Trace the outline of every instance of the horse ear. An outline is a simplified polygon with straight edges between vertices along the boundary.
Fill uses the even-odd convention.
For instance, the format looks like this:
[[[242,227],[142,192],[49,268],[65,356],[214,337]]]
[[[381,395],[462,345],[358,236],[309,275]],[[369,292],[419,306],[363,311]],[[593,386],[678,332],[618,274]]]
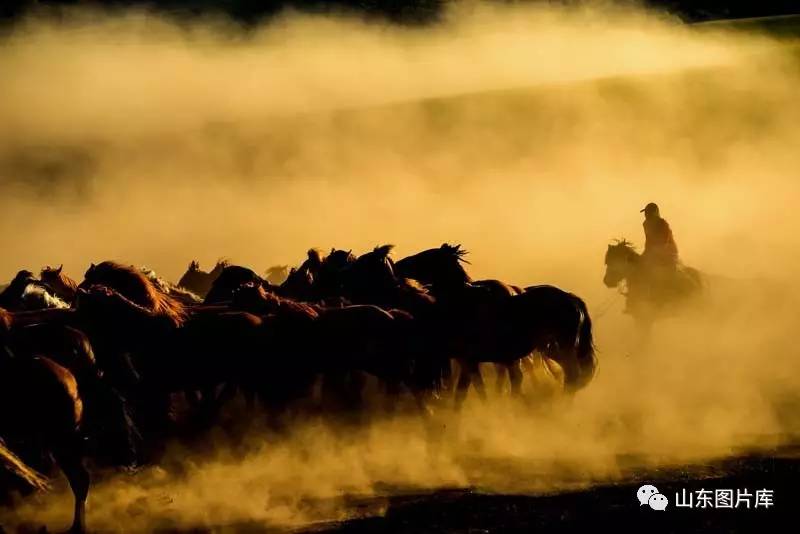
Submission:
[[[63,264],[62,264],[56,269],[56,273],[60,275],[63,269]]]

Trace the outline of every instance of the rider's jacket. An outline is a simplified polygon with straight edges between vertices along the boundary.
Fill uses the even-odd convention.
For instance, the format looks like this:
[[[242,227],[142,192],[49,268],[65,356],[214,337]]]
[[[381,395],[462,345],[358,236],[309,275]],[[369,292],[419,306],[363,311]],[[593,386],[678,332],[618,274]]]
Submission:
[[[665,219],[659,217],[645,220],[643,224],[646,240],[643,257],[647,260],[653,263],[666,266],[676,266],[678,261],[678,250],[671,230],[669,225]]]

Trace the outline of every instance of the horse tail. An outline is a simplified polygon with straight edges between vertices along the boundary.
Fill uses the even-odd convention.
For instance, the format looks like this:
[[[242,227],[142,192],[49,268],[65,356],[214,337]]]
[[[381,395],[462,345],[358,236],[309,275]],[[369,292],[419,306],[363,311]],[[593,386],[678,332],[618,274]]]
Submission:
[[[596,370],[597,362],[591,318],[585,303],[579,296],[572,295],[577,309],[580,315],[578,333],[576,343],[576,356],[581,371],[578,379],[577,388],[585,387],[592,379]]]
[[[0,463],[7,469],[23,480],[31,487],[40,491],[45,491],[51,489],[48,479],[26,464],[12,451],[6,447],[5,443],[0,438]]]

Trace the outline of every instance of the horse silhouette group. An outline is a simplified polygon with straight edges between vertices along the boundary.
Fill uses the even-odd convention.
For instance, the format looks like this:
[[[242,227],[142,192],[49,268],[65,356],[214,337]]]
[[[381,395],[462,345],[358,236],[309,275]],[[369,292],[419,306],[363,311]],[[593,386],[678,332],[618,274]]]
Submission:
[[[0,431],[3,440],[1,482],[38,481],[37,473],[59,466],[76,496],[72,531],[85,530],[85,503],[89,488],[88,464],[123,468],[157,461],[165,441],[177,433],[176,402],[185,408],[183,417],[198,434],[213,425],[228,402],[239,395],[251,416],[262,415],[276,428],[299,406],[313,406],[331,416],[364,410],[363,388],[370,376],[379,385],[386,411],[392,414],[404,397],[424,421],[451,393],[454,406],[459,409],[472,385],[482,398],[486,393],[478,364],[492,362],[508,377],[512,393],[520,396],[524,361],[535,352],[561,371],[565,393],[573,393],[589,384],[597,367],[590,317],[582,298],[552,286],[515,287],[497,280],[473,280],[464,269],[466,251],[457,245],[444,244],[394,262],[390,255],[392,247],[386,244],[359,256],[347,250],[309,251],[301,266],[287,270],[273,268],[265,278],[248,268],[220,261],[209,274],[193,261],[177,285],[167,282],[151,271],[109,261],[90,265],[80,284],[68,277],[61,268],[43,268],[39,277],[22,270],[0,294]]]

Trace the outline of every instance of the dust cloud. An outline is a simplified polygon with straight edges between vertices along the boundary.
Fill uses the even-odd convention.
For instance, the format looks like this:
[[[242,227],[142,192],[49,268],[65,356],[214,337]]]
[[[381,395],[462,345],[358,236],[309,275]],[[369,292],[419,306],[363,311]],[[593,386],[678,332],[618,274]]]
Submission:
[[[399,29],[352,20],[288,15],[260,28],[244,30],[224,20],[175,21],[146,12],[76,12],[62,18],[34,17],[15,27],[0,46],[0,224],[4,232],[0,276],[60,263],[78,279],[89,262],[111,259],[146,265],[175,280],[193,257],[207,265],[222,256],[260,271],[274,264],[299,264],[309,246],[366,249],[395,242],[397,257],[448,241],[468,248],[472,276],[498,278],[522,285],[550,282],[583,296],[593,313],[601,368],[594,382],[572,401],[513,403],[501,395],[484,406],[471,397],[463,415],[439,410],[442,433],[434,440],[415,418],[379,419],[345,433],[320,422],[299,422],[288,437],[253,435],[248,452],[225,450],[200,458],[176,446],[171,456],[181,475],[160,468],[98,481],[89,497],[89,521],[92,528],[137,531],[155,528],[247,524],[294,526],[381,511],[379,503],[359,507],[360,497],[450,486],[476,486],[487,491],[551,491],[629,476],[632,467],[702,460],[787,441],[797,434],[798,355],[795,340],[798,297],[800,125],[798,43],[716,28],[689,27],[658,13],[629,9],[498,8],[470,2],[433,27]],[[673,227],[683,261],[710,274],[717,303],[658,324],[647,348],[634,351],[632,326],[615,292],[602,286],[603,254],[610,239],[624,236],[642,245],[640,207],[655,200]],[[30,499],[16,509],[14,521],[69,521],[69,497],[61,494]]]

